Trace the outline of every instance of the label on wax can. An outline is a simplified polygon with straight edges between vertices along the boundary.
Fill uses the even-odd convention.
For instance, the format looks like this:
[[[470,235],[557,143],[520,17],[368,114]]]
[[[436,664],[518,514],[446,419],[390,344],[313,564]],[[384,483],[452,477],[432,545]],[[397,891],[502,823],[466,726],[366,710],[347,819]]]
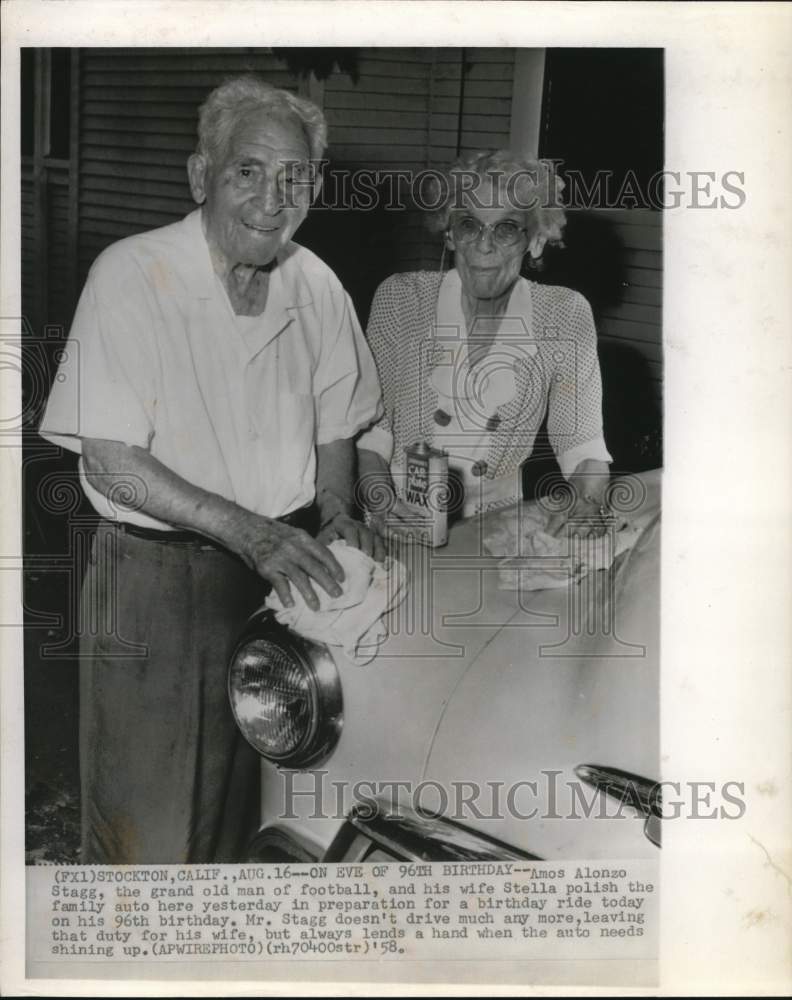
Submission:
[[[423,441],[405,449],[406,463],[406,474],[404,501],[415,514],[416,538],[424,544],[438,547],[446,544],[448,540],[448,457],[446,453],[432,448]]]

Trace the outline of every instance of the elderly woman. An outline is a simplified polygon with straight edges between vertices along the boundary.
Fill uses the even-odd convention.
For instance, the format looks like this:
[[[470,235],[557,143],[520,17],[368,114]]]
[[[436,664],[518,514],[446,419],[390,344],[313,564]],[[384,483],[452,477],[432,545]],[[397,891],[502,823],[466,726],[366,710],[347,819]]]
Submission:
[[[599,535],[605,526],[604,497],[611,459],[603,437],[600,378],[592,313],[586,299],[566,288],[541,285],[520,277],[524,257],[536,265],[547,243],[559,242],[565,217],[560,205],[561,182],[547,163],[522,159],[507,151],[474,154],[457,162],[431,196],[437,207],[430,224],[444,235],[444,252],[453,251],[455,266],[446,273],[426,271],[393,275],[377,289],[367,331],[383,390],[385,413],[379,422],[358,438],[360,492],[371,511],[386,488],[403,495],[406,449],[421,440],[448,453],[451,472],[464,491],[463,510],[467,516],[521,499],[521,467],[533,449],[536,434],[547,414],[549,438],[563,474],[572,487],[573,504],[552,519],[550,530],[560,532],[568,518],[577,530]],[[391,505],[389,525],[405,511],[399,498]],[[383,516],[374,515],[373,522],[383,528]]]

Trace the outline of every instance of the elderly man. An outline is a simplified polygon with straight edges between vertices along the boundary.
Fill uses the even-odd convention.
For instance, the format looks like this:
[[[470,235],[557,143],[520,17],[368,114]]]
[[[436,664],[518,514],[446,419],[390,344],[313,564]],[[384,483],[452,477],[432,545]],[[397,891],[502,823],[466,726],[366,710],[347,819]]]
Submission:
[[[290,240],[305,217],[315,191],[314,168],[326,145],[326,124],[317,106],[251,76],[230,80],[212,92],[200,110],[198,148],[188,163],[191,193],[201,208],[175,224],[120,241],[101,253],[90,273],[70,332],[79,356],[79,380],[56,379],[40,431],[45,437],[79,453],[82,487],[101,517],[82,597],[97,621],[113,621],[112,635],[87,636],[81,644],[80,735],[84,863],[176,863],[239,859],[258,814],[258,758],[239,738],[227,704],[225,670],[232,638],[271,586],[288,606],[293,586],[316,608],[316,586],[337,596],[344,573],[325,543],[339,537],[378,556],[378,543],[353,514],[354,436],[381,414],[376,372],[347,294],[326,264]],[[109,573],[104,555],[114,553]]]

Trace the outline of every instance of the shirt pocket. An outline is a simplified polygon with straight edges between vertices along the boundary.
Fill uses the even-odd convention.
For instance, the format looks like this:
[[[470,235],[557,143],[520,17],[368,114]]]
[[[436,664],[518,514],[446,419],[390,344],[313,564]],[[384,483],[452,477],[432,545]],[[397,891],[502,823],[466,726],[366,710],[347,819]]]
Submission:
[[[246,474],[257,479],[258,489],[272,496],[290,495],[312,474],[316,429],[314,398],[311,391],[311,374],[308,366],[284,364],[286,359],[270,356],[267,363],[249,367],[246,373],[246,419],[249,435],[249,458],[254,467]]]

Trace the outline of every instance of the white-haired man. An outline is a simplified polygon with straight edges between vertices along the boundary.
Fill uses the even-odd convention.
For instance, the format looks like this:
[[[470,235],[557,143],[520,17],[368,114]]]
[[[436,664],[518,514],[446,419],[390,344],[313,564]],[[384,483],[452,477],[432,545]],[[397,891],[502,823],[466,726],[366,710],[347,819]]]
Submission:
[[[326,146],[326,124],[317,106],[249,76],[228,81],[210,94],[200,111],[198,148],[187,164],[192,195],[200,207],[180,222],[118,242],[100,254],[87,279],[70,334],[79,355],[79,379],[56,379],[40,431],[45,437],[80,453],[81,483],[101,519],[82,593],[97,620],[113,618],[113,636],[86,637],[81,641],[80,715],[83,863],[175,863],[238,859],[258,813],[257,757],[240,739],[227,705],[224,674],[231,641],[270,585],[288,605],[293,586],[316,608],[316,586],[337,595],[344,573],[325,543],[339,536],[379,557],[379,543],[353,515],[354,436],[381,413],[380,392],[372,360],[347,295],[327,265],[291,240],[315,196],[314,169]],[[112,573],[102,556],[110,544],[114,555]]]

